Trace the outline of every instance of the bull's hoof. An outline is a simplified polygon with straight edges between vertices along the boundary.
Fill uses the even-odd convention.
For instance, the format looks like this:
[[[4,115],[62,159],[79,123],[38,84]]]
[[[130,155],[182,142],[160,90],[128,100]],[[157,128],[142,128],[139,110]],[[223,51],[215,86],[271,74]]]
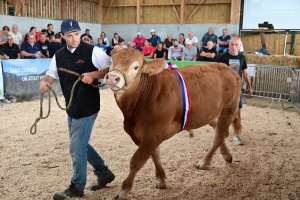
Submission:
[[[166,189],[166,185],[156,185],[156,187],[154,188],[159,189]]]
[[[233,161],[232,157],[232,155],[230,159],[226,159],[224,160],[228,163],[232,163],[232,159]]]
[[[202,161],[201,160],[197,166],[196,164],[196,168],[202,170],[206,170],[207,169],[207,165],[204,165],[206,164]]]
[[[129,200],[126,198],[120,198],[119,195],[117,195],[112,199],[115,200]]]
[[[191,138],[195,137],[194,136],[194,135],[190,133],[189,136]]]

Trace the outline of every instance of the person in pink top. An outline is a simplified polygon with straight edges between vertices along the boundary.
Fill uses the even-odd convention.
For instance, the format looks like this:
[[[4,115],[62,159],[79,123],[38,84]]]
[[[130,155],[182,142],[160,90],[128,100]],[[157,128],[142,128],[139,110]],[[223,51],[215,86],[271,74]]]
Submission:
[[[144,36],[142,36],[141,32],[138,32],[137,35],[138,36],[134,38],[133,41],[134,42],[136,43],[136,46],[138,46],[142,48],[144,47],[144,43],[146,39]]]

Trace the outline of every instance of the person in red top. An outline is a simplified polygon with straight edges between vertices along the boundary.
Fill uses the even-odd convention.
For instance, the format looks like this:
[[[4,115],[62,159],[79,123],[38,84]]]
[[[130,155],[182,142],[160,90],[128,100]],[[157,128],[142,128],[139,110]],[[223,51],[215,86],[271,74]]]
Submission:
[[[143,53],[144,58],[153,58],[154,51],[154,47],[150,45],[150,40],[148,39],[146,39],[144,43],[144,46],[142,50],[142,55]]]
[[[141,32],[138,32],[137,35],[138,36],[134,38],[133,41],[134,42],[136,43],[136,46],[138,46],[142,48],[144,47],[144,43],[146,39],[144,36],[142,36]]]

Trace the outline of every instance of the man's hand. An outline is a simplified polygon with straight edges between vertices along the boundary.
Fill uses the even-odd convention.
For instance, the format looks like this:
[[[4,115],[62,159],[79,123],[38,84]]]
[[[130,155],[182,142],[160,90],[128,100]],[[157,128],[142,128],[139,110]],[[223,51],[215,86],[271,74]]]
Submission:
[[[252,95],[252,91],[253,92],[251,87],[247,89],[247,95],[250,97]]]
[[[88,84],[94,83],[93,82],[96,78],[95,73],[94,72],[91,72],[87,73],[83,73],[82,76],[83,74],[82,82]]]
[[[51,88],[51,84],[47,82],[44,80],[43,79],[40,83],[40,92],[45,93],[48,91],[48,87],[49,87]]]

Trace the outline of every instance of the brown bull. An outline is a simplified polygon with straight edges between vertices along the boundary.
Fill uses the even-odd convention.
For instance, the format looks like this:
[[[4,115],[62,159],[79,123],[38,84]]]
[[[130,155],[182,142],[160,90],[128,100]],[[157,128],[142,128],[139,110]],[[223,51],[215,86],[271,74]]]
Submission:
[[[180,131],[182,125],[183,107],[183,102],[180,83],[176,71],[164,69],[166,62],[160,58],[147,63],[140,52],[132,48],[128,48],[120,51],[112,55],[112,64],[110,68],[110,72],[105,76],[105,82],[114,92],[116,101],[124,116],[124,129],[130,136],[138,148],[130,160],[130,172],[127,178],[123,181],[121,189],[115,199],[128,199],[136,174],[151,156],[155,166],[157,183],[156,188],[162,189],[166,187],[165,180],[166,176],[160,160],[160,154],[159,145]],[[213,155],[219,147],[222,155],[227,162],[232,162],[232,156],[227,148],[224,140],[228,136],[230,124],[233,124],[234,130],[237,135],[241,130],[241,125],[240,120],[237,116],[238,108],[238,104],[240,97],[241,79],[237,73],[224,64],[218,63],[211,64],[200,64],[180,69],[183,75],[189,90],[190,96],[191,107],[189,120],[185,130],[195,129],[203,126],[209,124],[215,128],[215,135],[212,148],[210,150],[197,165],[197,168],[206,169],[210,163]]]

